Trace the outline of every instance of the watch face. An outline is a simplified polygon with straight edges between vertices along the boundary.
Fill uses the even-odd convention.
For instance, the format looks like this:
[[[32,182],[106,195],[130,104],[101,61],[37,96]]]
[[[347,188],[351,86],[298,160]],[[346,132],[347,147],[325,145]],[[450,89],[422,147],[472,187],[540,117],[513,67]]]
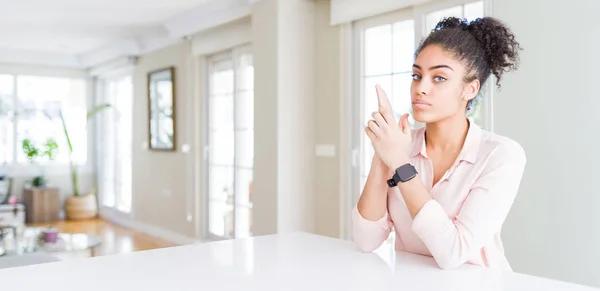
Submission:
[[[416,171],[412,165],[408,164],[407,165],[401,166],[401,167],[397,169],[397,173],[400,179],[403,180],[409,179],[413,177],[416,173]]]

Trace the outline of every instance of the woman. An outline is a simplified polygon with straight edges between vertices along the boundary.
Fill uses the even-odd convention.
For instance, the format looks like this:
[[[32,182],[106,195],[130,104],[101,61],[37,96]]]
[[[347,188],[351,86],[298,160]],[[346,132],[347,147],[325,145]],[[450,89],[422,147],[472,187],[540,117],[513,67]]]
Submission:
[[[448,269],[467,263],[494,268],[512,270],[504,255],[500,231],[517,193],[526,161],[524,150],[516,141],[483,130],[466,117],[482,86],[493,73],[499,88],[502,72],[517,68],[519,47],[511,31],[495,18],[486,17],[469,22],[456,18],[448,18],[441,21],[416,51],[411,92],[413,118],[427,126],[411,132],[405,113],[396,123],[388,98],[378,85],[379,110],[374,113],[365,130],[372,143],[375,153],[367,181],[353,214],[353,239],[362,251],[369,252],[379,247],[388,236],[393,226],[396,234],[396,250],[412,252],[433,257],[441,268]]]

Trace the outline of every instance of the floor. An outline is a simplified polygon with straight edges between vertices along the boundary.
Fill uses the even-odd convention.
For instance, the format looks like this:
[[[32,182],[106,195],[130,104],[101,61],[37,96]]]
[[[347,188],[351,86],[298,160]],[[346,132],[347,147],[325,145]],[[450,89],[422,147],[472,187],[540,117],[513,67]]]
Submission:
[[[176,246],[176,244],[146,235],[146,234],[138,232],[110,223],[101,219],[90,219],[92,220],[72,221],[63,221],[52,223],[30,224],[30,226],[52,226],[56,228],[61,232],[72,233],[85,233],[99,236],[103,243],[94,250],[94,255],[97,256],[109,255],[161,248]]]

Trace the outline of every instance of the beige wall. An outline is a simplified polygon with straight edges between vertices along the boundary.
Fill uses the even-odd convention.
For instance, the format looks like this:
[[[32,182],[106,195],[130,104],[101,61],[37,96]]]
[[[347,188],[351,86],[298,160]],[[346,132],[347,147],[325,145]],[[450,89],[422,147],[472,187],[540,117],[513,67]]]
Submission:
[[[266,2],[260,2],[252,6],[253,58],[254,62],[255,88],[255,138],[253,198],[254,205],[253,214],[254,234],[259,235],[272,233],[277,231],[277,216],[278,198],[276,194],[278,185],[277,172],[278,157],[277,152],[277,128],[276,115],[278,103],[277,94],[278,87],[277,76],[278,65],[277,58],[277,44],[278,18],[272,16],[277,14],[277,6]],[[264,15],[264,17],[255,17],[255,15]],[[270,78],[273,82],[267,82]],[[264,113],[272,113],[270,116]],[[261,137],[262,141],[257,138]]]
[[[255,234],[266,234],[297,231],[314,232],[316,227],[315,215],[316,203],[316,195],[314,189],[314,167],[315,81],[316,64],[315,59],[316,43],[315,28],[316,2],[301,0],[262,0],[252,6],[253,49],[255,72],[255,171],[253,189]]]
[[[317,206],[316,211],[316,233],[334,237],[341,237],[340,228],[341,223],[340,218],[340,142],[341,126],[340,121],[342,107],[340,95],[340,56],[341,52],[340,41],[340,26],[329,26],[329,0],[318,0],[317,4],[315,33],[317,38],[316,45],[316,70],[315,74],[316,80],[315,113],[315,140],[316,144],[334,145],[337,154],[333,157],[316,157],[315,166],[315,189]]]
[[[302,230],[335,237],[340,237],[340,197],[339,186],[340,180],[339,155],[332,157],[315,157],[315,144],[333,145],[338,151],[340,138],[340,28],[329,26],[329,1],[322,0],[312,2],[300,0],[289,1],[265,0],[253,6],[253,20],[255,67],[255,125],[256,129],[255,148],[255,222],[258,234]],[[267,17],[275,14],[279,17]]]
[[[193,85],[190,78],[191,66],[192,62],[189,43],[183,43],[140,57],[134,76],[133,146],[133,213],[135,220],[184,235],[191,236],[195,234],[193,221],[188,221],[187,216],[190,210],[190,186],[192,182],[190,175],[189,162],[189,156],[179,150],[184,143],[189,143],[190,137],[189,107],[191,106]],[[176,95],[176,143],[179,151],[173,152],[161,152],[142,149],[148,140],[147,72],[175,65]]]

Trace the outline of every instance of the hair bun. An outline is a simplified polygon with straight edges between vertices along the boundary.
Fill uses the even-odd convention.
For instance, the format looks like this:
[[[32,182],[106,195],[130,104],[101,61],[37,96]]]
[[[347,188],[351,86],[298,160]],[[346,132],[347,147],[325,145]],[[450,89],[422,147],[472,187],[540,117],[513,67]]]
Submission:
[[[447,17],[438,22],[435,27],[434,30],[448,29],[453,28],[461,28],[465,29],[469,26],[469,22],[466,19],[454,17]]]
[[[467,24],[466,28],[481,45],[484,51],[492,73],[496,78],[497,87],[500,87],[500,82],[502,73],[517,69],[519,64],[519,50],[521,50],[519,43],[515,39],[514,34],[510,31],[506,25],[496,18],[488,17],[483,17],[474,20]]]
[[[496,85],[500,88],[502,73],[518,69],[520,46],[514,35],[505,24],[495,18],[489,17],[478,18],[472,21],[463,18],[447,17],[440,20],[428,36],[422,40],[415,52],[415,59],[424,48],[430,45],[439,45],[448,51],[452,52],[457,59],[463,62],[467,69],[465,76],[465,82],[470,82],[478,78],[481,84],[485,83],[492,74],[496,77]]]

